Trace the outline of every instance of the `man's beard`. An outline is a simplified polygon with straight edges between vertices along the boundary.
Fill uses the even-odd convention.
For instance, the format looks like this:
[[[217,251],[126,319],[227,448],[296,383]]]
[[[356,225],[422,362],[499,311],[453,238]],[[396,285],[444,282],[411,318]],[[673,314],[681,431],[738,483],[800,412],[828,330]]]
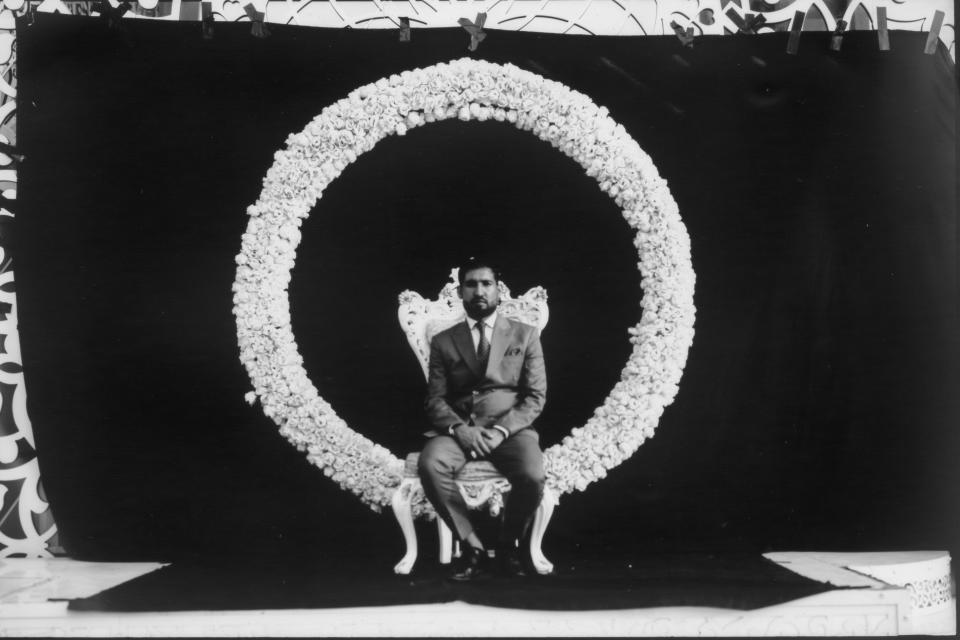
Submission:
[[[482,319],[487,317],[494,313],[498,307],[498,303],[488,303],[486,306],[475,306],[472,304],[464,303],[464,307],[467,315],[473,319]]]

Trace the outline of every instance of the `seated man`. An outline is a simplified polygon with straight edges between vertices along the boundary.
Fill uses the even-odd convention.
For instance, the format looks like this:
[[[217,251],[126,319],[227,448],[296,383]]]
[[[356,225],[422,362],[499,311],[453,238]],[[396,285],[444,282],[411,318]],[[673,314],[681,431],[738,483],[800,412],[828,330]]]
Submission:
[[[451,578],[468,581],[485,572],[486,552],[469,519],[467,507],[453,480],[468,460],[488,459],[511,484],[496,552],[501,570],[510,575],[524,575],[524,567],[518,554],[517,542],[524,536],[543,495],[544,469],[538,434],[531,426],[544,407],[546,392],[545,368],[538,329],[497,315],[499,273],[487,262],[472,258],[459,269],[459,293],[468,318],[433,337],[430,350],[426,412],[432,430],[426,433],[429,438],[419,458],[419,473],[426,496],[460,542],[463,554]]]

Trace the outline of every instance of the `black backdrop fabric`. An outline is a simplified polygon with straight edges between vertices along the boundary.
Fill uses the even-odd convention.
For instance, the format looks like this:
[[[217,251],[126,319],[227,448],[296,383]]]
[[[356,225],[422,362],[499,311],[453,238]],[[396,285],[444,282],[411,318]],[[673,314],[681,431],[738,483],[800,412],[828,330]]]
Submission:
[[[923,55],[924,33],[891,32],[891,51],[879,52],[873,33],[847,33],[841,53],[828,51],[829,34],[804,33],[798,55],[785,54],[787,34],[699,38],[690,50],[671,37],[617,38],[492,32],[473,56],[528,69],[587,94],[628,129],[668,181],[692,240],[697,306],[696,335],[676,400],[639,453],[585,492],[563,497],[544,542],[547,556],[668,550],[875,549],[953,548],[960,526],[953,502],[958,448],[957,88],[948,54]],[[92,19],[42,14],[32,26],[18,24],[19,144],[23,151],[14,252],[25,376],[43,480],[68,552],[89,559],[177,558],[257,552],[402,554],[402,540],[391,515],[372,512],[324,478],[243,395],[252,387],[238,358],[230,289],[248,205],[255,201],[276,149],[325,107],[359,86],[390,74],[468,55],[463,30],[418,30],[406,45],[392,32],[274,27],[265,41],[251,37],[248,25],[219,25],[208,42],[197,25],[125,21],[122,35]],[[294,331],[312,381],[348,424],[401,456],[421,446],[423,379],[396,319],[396,294],[408,288],[433,298],[459,258],[483,251],[497,258],[514,293],[542,284],[550,294],[551,318],[543,338],[551,390],[539,429],[548,446],[585,421],[619,376],[629,350],[627,328],[639,319],[640,281],[629,229],[614,204],[574,162],[530,135],[505,124],[446,122],[387,139],[348,168],[326,191],[306,222],[290,289]],[[421,551],[429,558],[434,535],[425,528]]]

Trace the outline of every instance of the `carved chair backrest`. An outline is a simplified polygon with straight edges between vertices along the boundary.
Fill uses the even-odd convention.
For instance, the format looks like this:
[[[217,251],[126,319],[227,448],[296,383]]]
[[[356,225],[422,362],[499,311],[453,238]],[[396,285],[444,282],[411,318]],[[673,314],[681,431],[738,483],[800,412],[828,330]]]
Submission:
[[[453,268],[450,275],[450,281],[440,290],[437,300],[427,300],[417,293],[409,290],[402,292],[399,297],[398,319],[410,345],[420,364],[425,378],[428,374],[430,342],[434,336],[465,318],[465,313],[457,291],[458,281],[458,268]],[[508,318],[538,327],[542,333],[550,317],[547,302],[547,292],[540,286],[532,288],[518,298],[513,298],[507,285],[501,280],[498,284],[501,300],[497,312]]]

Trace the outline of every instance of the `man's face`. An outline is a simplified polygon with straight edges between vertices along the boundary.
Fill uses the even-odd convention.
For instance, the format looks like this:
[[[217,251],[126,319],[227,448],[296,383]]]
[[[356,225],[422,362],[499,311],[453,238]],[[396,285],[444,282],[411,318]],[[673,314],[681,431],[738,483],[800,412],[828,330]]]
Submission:
[[[483,267],[468,271],[464,276],[459,291],[467,315],[475,319],[483,318],[493,313],[499,303],[499,293],[496,280],[491,269]]]

